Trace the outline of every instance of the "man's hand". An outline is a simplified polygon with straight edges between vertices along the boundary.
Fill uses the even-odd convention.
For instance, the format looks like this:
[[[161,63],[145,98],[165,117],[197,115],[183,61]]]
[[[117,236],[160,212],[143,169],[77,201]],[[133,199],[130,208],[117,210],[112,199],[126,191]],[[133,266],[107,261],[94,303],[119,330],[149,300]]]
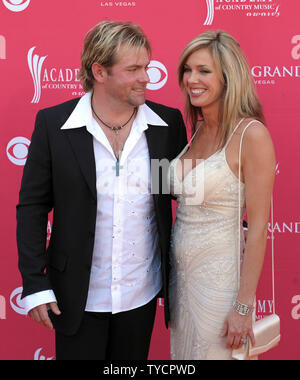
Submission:
[[[39,323],[48,328],[53,329],[53,326],[51,321],[48,315],[47,306],[48,305],[54,314],[59,315],[61,314],[56,302],[52,302],[52,303],[40,305],[30,310],[28,314],[32,320],[33,320]]]

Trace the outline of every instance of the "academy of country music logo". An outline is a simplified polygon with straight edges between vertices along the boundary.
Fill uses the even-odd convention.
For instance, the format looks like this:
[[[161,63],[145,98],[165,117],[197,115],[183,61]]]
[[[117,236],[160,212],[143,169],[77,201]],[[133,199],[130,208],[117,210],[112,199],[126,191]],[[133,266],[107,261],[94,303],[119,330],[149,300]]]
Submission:
[[[9,10],[13,12],[21,12],[25,10],[29,5],[31,0],[2,0],[3,3],[5,7]]]
[[[203,25],[212,25],[214,20],[215,14],[218,12],[228,13],[228,12],[232,13],[233,12],[240,16],[241,14],[250,17],[280,17],[280,5],[278,0],[206,0],[207,15]]]
[[[214,18],[214,0],[206,0],[207,10],[207,16],[205,20],[204,25],[212,25]]]
[[[43,68],[44,63],[48,55],[42,56],[33,53],[37,47],[33,47],[28,51],[27,58],[28,66],[30,71],[33,82],[34,88],[34,94],[31,103],[39,103],[41,96],[42,90],[67,90],[71,91],[71,95],[78,96],[78,91],[83,91],[83,89],[78,78],[79,68],[59,68],[55,67],[49,68]]]
[[[66,90],[71,93],[68,95],[76,97],[84,95],[84,91],[79,78],[78,79],[80,68],[74,68],[42,67],[44,66],[47,55],[41,55],[35,54],[36,46],[30,48],[27,55],[27,61],[29,70],[33,81],[34,89],[33,97],[30,103],[39,103],[41,96],[43,90]],[[148,66],[148,73],[150,81],[147,86],[147,90],[159,90],[166,85],[168,78],[168,71],[164,64],[153,59]]]

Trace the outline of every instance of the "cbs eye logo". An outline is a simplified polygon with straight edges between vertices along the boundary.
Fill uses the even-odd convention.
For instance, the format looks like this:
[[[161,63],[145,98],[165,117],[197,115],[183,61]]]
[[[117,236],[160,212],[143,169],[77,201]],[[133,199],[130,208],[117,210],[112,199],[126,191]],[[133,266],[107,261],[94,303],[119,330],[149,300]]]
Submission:
[[[166,83],[168,79],[168,72],[166,68],[161,62],[157,61],[151,61],[148,67],[147,71],[150,81],[147,86],[147,89],[152,90],[157,90],[162,88]]]
[[[26,9],[30,3],[31,0],[2,0],[5,7],[11,11],[16,12],[20,12]]]
[[[23,289],[22,287],[18,287],[11,293],[10,298],[10,303],[13,310],[17,313],[21,315],[26,315],[26,312],[23,306],[23,304],[21,298],[22,293]]]
[[[50,357],[48,358],[41,354],[41,353],[43,349],[44,348],[41,348],[37,349],[34,355],[34,359],[35,361],[39,360],[42,361],[40,360],[45,360],[49,361],[53,359],[55,357]]]
[[[22,137],[15,137],[8,143],[6,151],[9,160],[14,164],[19,166],[23,166],[25,165],[28,153],[28,148],[30,144],[30,140],[26,138]]]

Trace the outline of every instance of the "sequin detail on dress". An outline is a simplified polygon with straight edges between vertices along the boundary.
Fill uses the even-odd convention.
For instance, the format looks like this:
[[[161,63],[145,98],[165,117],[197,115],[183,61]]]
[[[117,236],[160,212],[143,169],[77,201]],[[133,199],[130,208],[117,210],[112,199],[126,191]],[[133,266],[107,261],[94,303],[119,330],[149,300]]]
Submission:
[[[243,240],[238,244],[238,224],[242,230],[242,222],[238,223],[238,203],[239,180],[231,170],[226,159],[226,149],[229,139],[225,147],[198,165],[181,181],[178,175],[178,163],[181,156],[186,152],[188,144],[178,157],[170,163],[169,176],[171,192],[177,197],[178,203],[175,223],[172,231],[171,244],[171,268],[169,289],[171,320],[170,326],[171,356],[172,360],[230,360],[232,352],[226,348],[226,338],[220,338],[226,317],[231,309],[237,294],[238,281],[237,254],[242,255],[244,244]],[[201,169],[204,183],[195,184],[203,188],[203,200],[201,204],[192,205],[186,200],[193,192],[193,176]],[[245,198],[244,184],[241,182],[241,204],[244,204]],[[178,194],[178,189],[184,190]],[[234,130],[239,127],[241,121]],[[245,214],[242,209],[241,215]]]

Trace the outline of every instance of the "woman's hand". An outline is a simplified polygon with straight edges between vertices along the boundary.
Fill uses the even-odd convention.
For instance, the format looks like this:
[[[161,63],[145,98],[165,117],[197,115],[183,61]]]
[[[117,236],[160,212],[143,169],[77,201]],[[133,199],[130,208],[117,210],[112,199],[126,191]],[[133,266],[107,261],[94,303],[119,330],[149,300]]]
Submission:
[[[247,337],[249,337],[253,346],[255,345],[255,341],[253,332],[252,327],[252,315],[246,316],[239,315],[233,308],[227,318],[225,322],[224,327],[222,331],[221,337],[226,337],[227,335],[227,340],[226,347],[230,349],[238,349],[247,341]]]

